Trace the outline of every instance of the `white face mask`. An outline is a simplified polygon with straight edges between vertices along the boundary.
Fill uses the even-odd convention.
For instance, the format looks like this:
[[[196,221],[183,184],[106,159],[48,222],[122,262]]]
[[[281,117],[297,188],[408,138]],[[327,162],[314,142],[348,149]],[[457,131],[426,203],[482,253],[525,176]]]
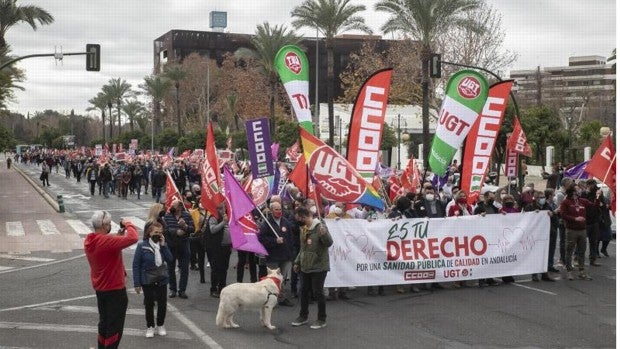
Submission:
[[[342,208],[338,207],[337,206],[334,210],[334,213],[337,215],[341,215],[343,212]]]
[[[435,198],[434,194],[426,194],[425,196],[426,200],[431,201]]]
[[[315,214],[317,213],[317,209],[316,206],[311,206],[313,207],[309,207],[311,208],[309,209],[311,213]]]
[[[506,195],[507,194],[502,194],[504,193],[500,194],[500,199],[502,199],[503,200]]]
[[[517,183],[517,181],[515,180],[513,180],[509,183],[512,185],[516,185]]]

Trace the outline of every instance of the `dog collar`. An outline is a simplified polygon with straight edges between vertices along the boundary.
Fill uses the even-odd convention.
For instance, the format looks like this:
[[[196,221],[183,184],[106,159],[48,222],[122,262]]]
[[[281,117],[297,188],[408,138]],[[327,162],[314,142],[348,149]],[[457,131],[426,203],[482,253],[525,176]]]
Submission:
[[[281,280],[275,277],[269,276],[265,276],[260,278],[260,281],[267,279],[271,279],[276,285],[278,292],[279,295],[281,288]]]

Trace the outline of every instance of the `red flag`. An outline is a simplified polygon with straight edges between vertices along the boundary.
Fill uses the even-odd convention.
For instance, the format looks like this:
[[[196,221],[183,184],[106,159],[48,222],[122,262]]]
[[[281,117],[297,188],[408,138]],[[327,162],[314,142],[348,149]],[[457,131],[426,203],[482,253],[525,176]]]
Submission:
[[[513,131],[510,137],[507,142],[508,149],[512,150],[519,154],[529,157],[533,156],[531,148],[527,142],[527,139],[519,121],[517,115],[515,115],[513,121]]]
[[[403,189],[413,192],[415,192],[420,184],[420,177],[419,170],[417,166],[417,161],[413,158],[411,158],[401,176],[401,182]]]
[[[221,192],[222,184],[216,153],[215,141],[211,122],[209,123],[206,138],[206,142],[205,151],[206,157],[200,168],[201,174],[201,192],[200,201],[204,209],[209,212],[217,218],[219,218],[217,211],[217,206],[225,200],[225,199]]]
[[[351,164],[366,181],[370,183],[373,179],[377,165],[380,152],[382,133],[393,69],[389,68],[380,70],[372,74],[363,84],[358,93],[351,116],[351,120],[349,128],[347,159]]]
[[[461,189],[467,194],[468,204],[473,205],[477,202],[484,179],[493,155],[493,152],[503,119],[513,81],[509,80],[493,84],[490,88],[487,100],[479,117],[473,125],[465,143],[465,147],[461,175]]]
[[[388,179],[389,189],[389,193],[388,193],[390,201],[393,202],[397,196],[403,195],[404,193],[403,187],[401,184],[401,182],[395,174],[394,176],[392,176]]]
[[[610,188],[613,193],[616,189],[616,156],[614,146],[610,136],[608,136],[602,143],[586,167],[584,171],[597,178]]]
[[[184,159],[189,159],[191,152],[191,150],[190,151],[189,149],[185,151],[179,156]]]
[[[288,177],[291,182],[295,184],[295,185],[305,197],[308,197],[308,183],[309,179],[308,172],[305,160],[305,157],[301,156],[299,160],[296,165],[291,172]]]
[[[169,210],[171,206],[173,201],[176,199],[182,202],[183,201],[181,196],[169,172],[167,170],[166,172],[166,184],[165,203],[165,207],[167,211]]]

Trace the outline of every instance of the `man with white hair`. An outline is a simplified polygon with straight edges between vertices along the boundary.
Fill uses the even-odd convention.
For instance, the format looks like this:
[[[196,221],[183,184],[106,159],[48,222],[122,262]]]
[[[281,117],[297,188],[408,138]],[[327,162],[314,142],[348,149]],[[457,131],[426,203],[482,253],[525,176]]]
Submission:
[[[95,231],[87,236],[84,242],[84,250],[91,269],[91,283],[96,292],[97,302],[99,312],[98,335],[99,348],[118,348],[122,336],[128,300],[125,285],[126,274],[122,256],[122,250],[138,242],[138,232],[132,223],[124,219],[120,221],[121,229],[117,234],[109,234],[111,230],[111,214],[106,211],[96,211],[91,218],[92,225]]]

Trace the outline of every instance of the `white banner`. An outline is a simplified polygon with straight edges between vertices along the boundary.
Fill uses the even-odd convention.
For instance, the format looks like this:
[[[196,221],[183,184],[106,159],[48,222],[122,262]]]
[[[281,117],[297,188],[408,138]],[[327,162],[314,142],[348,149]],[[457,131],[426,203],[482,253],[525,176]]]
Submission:
[[[405,284],[410,283],[445,282],[546,272],[547,267],[550,221],[546,211],[500,215],[472,216],[429,219],[407,219],[391,220],[387,219],[371,221],[356,219],[325,220],[334,242],[329,251],[331,269],[325,282],[325,287],[338,287]]]

